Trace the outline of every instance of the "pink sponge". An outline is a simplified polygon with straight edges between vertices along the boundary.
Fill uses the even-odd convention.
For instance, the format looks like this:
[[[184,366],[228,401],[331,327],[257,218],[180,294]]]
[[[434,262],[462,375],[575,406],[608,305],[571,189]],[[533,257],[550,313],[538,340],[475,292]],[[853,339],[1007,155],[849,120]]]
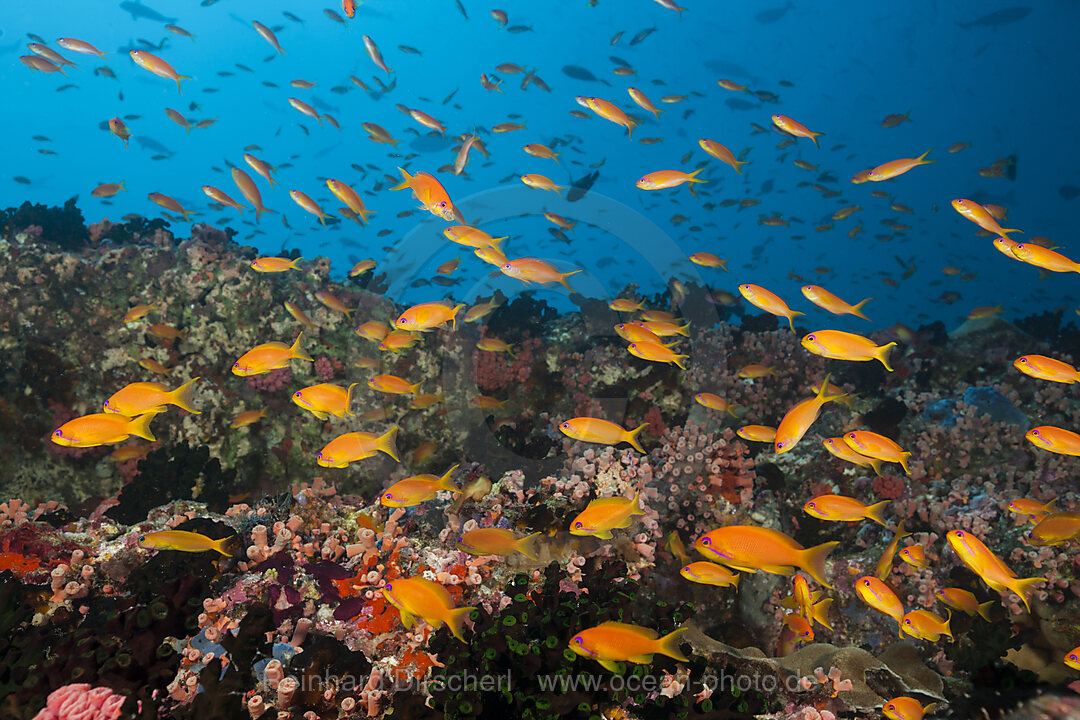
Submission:
[[[66,685],[52,692],[48,697],[46,706],[35,716],[34,720],[117,720],[121,714],[121,708],[127,697],[115,693],[108,687],[92,687],[88,684],[81,683]]]

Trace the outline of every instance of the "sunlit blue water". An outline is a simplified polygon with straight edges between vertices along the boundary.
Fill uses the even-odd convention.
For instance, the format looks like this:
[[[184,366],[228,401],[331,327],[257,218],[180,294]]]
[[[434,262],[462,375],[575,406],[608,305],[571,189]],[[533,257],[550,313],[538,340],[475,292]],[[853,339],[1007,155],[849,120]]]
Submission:
[[[404,303],[446,297],[467,301],[498,288],[511,295],[522,287],[440,237],[445,223],[426,213],[396,216],[417,206],[407,191],[388,192],[398,166],[437,174],[468,221],[495,235],[509,235],[508,256],[542,256],[565,270],[583,269],[571,282],[588,296],[609,297],[630,282],[656,293],[674,276],[733,291],[740,282],[763,284],[814,317],[810,325],[854,326],[826,318],[800,296],[798,275],[853,301],[873,295],[867,311],[876,326],[941,318],[953,327],[974,307],[1005,302],[1008,318],[1075,303],[1075,274],[1040,281],[1038,271],[1002,256],[948,205],[960,196],[1009,207],[1008,226],[1053,239],[1066,254],[1080,255],[1073,237],[1078,203],[1063,186],[1079,185],[1073,37],[1080,24],[1080,3],[1070,0],[1036,2],[748,3],[688,0],[683,17],[648,0],[503,4],[511,24],[533,29],[512,35],[490,16],[491,4],[462,0],[467,20],[452,0],[365,3],[344,27],[322,12],[338,3],[224,0],[209,5],[164,0],[148,3],[4,3],[0,10],[0,83],[4,85],[2,206],[29,200],[57,205],[75,194],[88,221],[161,211],[146,196],[159,191],[202,213],[192,219],[234,227],[240,240],[268,254],[295,247],[306,257],[326,254],[343,275],[357,259],[374,257],[392,281],[390,296]],[[209,183],[240,199],[226,162],[243,167],[242,150],[253,143],[258,157],[281,167],[274,190],[258,179],[265,205],[279,212],[253,225],[253,212],[212,211],[199,187]],[[79,67],[65,76],[33,72],[19,63],[28,35],[83,38],[109,53],[106,60],[65,52]],[[346,220],[325,229],[289,199],[288,189],[302,190],[331,212],[341,205],[324,186],[327,176],[351,183],[377,213],[363,229]],[[691,169],[709,159],[701,191],[644,192],[633,185],[642,174],[659,169]],[[521,173],[542,173],[565,185],[602,161],[598,182],[577,204],[519,183]],[[576,94],[613,100],[643,120],[630,140],[621,128],[596,117],[573,118]],[[896,158],[917,156],[932,146],[935,162],[886,183],[850,184],[853,173]],[[752,132],[779,111],[825,134],[818,150],[806,139],[779,151],[780,134]],[[151,50],[188,76],[183,89],[136,66],[126,53],[144,40],[163,48]],[[490,161],[474,155],[463,177],[435,170],[454,161],[453,138],[476,128],[488,146]],[[749,161],[741,177],[697,148],[702,136],[722,142]],[[520,89],[521,75],[498,73],[494,66],[508,61],[534,70],[552,90]],[[412,286],[460,254],[457,286]],[[446,124],[448,137],[431,136],[394,105],[420,109]],[[340,121],[341,131],[302,116],[288,105],[288,97],[301,98]],[[729,259],[730,274],[694,266],[684,256],[704,249]],[[549,234],[545,209],[581,222],[564,243]],[[559,139],[562,164],[527,156],[521,145]],[[189,134],[164,115],[165,107],[218,122]],[[717,87],[722,77],[779,95],[775,104]],[[368,141],[362,122],[377,122],[402,141],[397,150]],[[130,116],[131,148],[98,126],[113,116]],[[630,102],[626,87],[640,87],[664,112],[657,121]],[[982,178],[977,171],[1013,155],[1016,180]],[[89,196],[97,183],[123,181],[128,189],[107,203]],[[827,232],[815,232],[837,209],[855,203],[865,208]],[[393,74],[378,70],[363,49],[364,33],[376,40]],[[274,28],[286,54],[280,57],[251,27],[254,19]],[[386,94],[365,93],[348,80],[354,74],[376,90],[375,76],[396,86]],[[528,129],[494,136],[485,131],[515,115]],[[758,198],[755,208],[704,208],[704,202]],[[895,213],[873,190],[885,190],[915,213]],[[483,72],[503,78],[501,95],[481,88]],[[604,82],[573,80],[563,67],[585,68]],[[792,223],[787,227],[759,226],[758,217],[777,213]],[[913,121],[884,130],[885,115],[909,112]],[[967,283],[941,273],[947,264],[978,276]],[[540,295],[569,309],[565,291],[556,286]],[[807,184],[817,182],[842,194],[826,199]],[[168,20],[193,33],[194,40],[163,29]],[[611,73],[624,60],[638,73],[630,78]],[[949,290],[962,294],[953,305],[933,302]],[[890,219],[912,227],[896,235],[882,222]],[[310,91],[289,87],[294,78],[317,82]],[[632,36],[655,25],[656,31],[632,47]],[[689,96],[675,105],[659,102],[668,93]],[[116,79],[92,74],[102,64],[114,70]],[[972,146],[953,155],[946,148],[959,141]],[[791,164],[800,159],[819,167],[810,172]],[[182,221],[171,228],[179,238],[189,233]],[[850,240],[847,232],[861,221],[863,232]],[[919,268],[907,280],[901,262]]]

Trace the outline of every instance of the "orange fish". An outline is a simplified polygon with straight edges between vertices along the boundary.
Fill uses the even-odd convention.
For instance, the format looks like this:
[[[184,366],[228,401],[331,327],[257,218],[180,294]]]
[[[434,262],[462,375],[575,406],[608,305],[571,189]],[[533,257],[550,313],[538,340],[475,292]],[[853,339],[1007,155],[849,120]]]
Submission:
[[[106,198],[111,197],[122,191],[126,191],[126,187],[124,185],[124,180],[119,183],[106,183],[98,185],[92,190],[91,195],[94,197],[101,197]]]
[[[712,562],[700,561],[691,563],[683,567],[680,571],[681,576],[696,583],[722,587],[733,587],[737,588],[740,575],[721,565]]]
[[[876,574],[877,578],[883,581],[891,574],[893,566],[893,562],[900,540],[912,534],[903,530],[904,521],[900,521],[895,532],[892,540],[883,553],[876,567]]]
[[[236,209],[242,214],[245,208],[239,204],[227,194],[223,191],[213,186],[205,185],[201,188],[206,195],[219,204]]]
[[[457,541],[456,548],[476,556],[491,555],[508,556],[517,551],[533,561],[537,560],[534,544],[540,533],[535,532],[519,539],[511,530],[498,528],[478,528],[464,533]]]
[[[917,699],[907,696],[900,696],[887,701],[882,708],[882,713],[891,720],[922,720],[925,714],[932,712],[938,705],[938,703],[930,703],[924,707]]]
[[[651,663],[654,654],[661,654],[688,663],[688,659],[679,648],[680,638],[689,628],[680,628],[660,638],[654,630],[620,622],[609,621],[577,633],[570,641],[569,648],[577,655],[595,660],[611,672],[619,673],[623,671],[622,663],[627,662],[642,664]]]
[[[533,156],[545,159],[550,159],[559,162],[557,159],[562,153],[556,153],[546,146],[540,143],[530,143],[523,146],[524,151]]]
[[[893,590],[885,583],[877,577],[865,576],[856,581],[855,586],[858,596],[868,605],[875,610],[891,617],[900,624],[899,637],[903,636],[903,626],[904,608],[902,603]]]
[[[917,158],[904,158],[891,161],[878,166],[868,171],[866,178],[868,181],[877,182],[891,179],[903,174],[920,165],[933,163],[935,160],[926,160],[925,157],[934,148],[930,148]]]
[[[806,513],[812,516],[823,520],[841,522],[856,522],[866,519],[870,519],[887,528],[883,515],[883,511],[890,501],[886,500],[868,506],[853,498],[840,495],[820,495],[804,504],[803,508]]]
[[[622,338],[630,343],[647,342],[663,345],[663,339],[643,325],[638,323],[621,323],[614,326],[615,332]]]
[[[388,455],[396,462],[400,462],[395,443],[398,428],[395,426],[381,436],[373,433],[361,432],[352,432],[341,435],[330,441],[317,455],[317,463],[323,467],[344,468],[353,462],[375,456],[379,451]]]
[[[506,237],[494,238],[484,231],[465,225],[455,225],[443,230],[443,235],[450,241],[466,247],[478,248],[498,247],[501,242],[507,239]]]
[[[857,465],[863,467],[871,467],[876,476],[880,476],[880,460],[862,455],[856,452],[849,447],[842,437],[823,439],[823,444],[827,451],[834,456],[840,459]]]
[[[851,314],[869,321],[869,318],[863,314],[862,309],[872,298],[867,298],[854,305],[849,304],[834,294],[820,286],[812,285],[806,285],[801,288],[802,293],[810,302],[835,315]]]
[[[413,384],[397,376],[385,374],[381,374],[370,378],[367,382],[368,387],[389,394],[410,394],[415,395],[419,394],[419,389],[423,381]]]
[[[997,603],[993,601],[988,601],[980,604],[974,594],[969,591],[959,588],[945,588],[937,590],[935,595],[942,603],[949,607],[963,612],[971,616],[977,613],[987,621],[991,620],[990,611]]]
[[[196,377],[171,392],[165,384],[150,382],[139,382],[131,383],[115,393],[104,402],[104,412],[115,413],[129,417],[133,417],[155,411],[165,405],[174,405],[194,414],[201,412],[193,407],[195,384],[200,378]]]
[[[275,168],[263,161],[248,153],[244,153],[243,157],[250,167],[270,183],[272,188],[276,182],[272,174]]]
[[[779,128],[785,132],[796,137],[808,138],[812,140],[816,147],[820,147],[816,138],[823,136],[824,133],[810,131],[810,130],[798,122],[786,116],[780,114],[776,114],[771,117],[773,123]]]
[[[698,141],[701,148],[707,153],[727,164],[733,168],[737,173],[741,175],[741,166],[747,164],[747,161],[738,161],[732,151],[725,146],[715,141],[703,138]]]
[[[395,483],[380,495],[379,503],[388,507],[412,507],[433,498],[441,491],[447,491],[460,494],[460,490],[451,482],[450,477],[460,465],[455,464],[440,477],[429,474],[423,474],[409,477]]]
[[[667,346],[662,344],[646,341],[638,341],[630,344],[627,349],[633,355],[642,359],[654,362],[673,363],[682,369],[685,369],[684,361],[690,355],[679,354],[672,350]]]
[[[1025,438],[1037,447],[1050,452],[1058,454],[1080,456],[1080,434],[1054,426],[1039,426],[1030,430],[1025,434]]]
[[[984,207],[975,201],[964,199],[955,199],[951,201],[953,208],[964,217],[975,223],[985,230],[997,236],[1009,237],[1007,233],[1023,231],[1016,229],[1003,229]]]
[[[562,422],[559,427],[561,432],[571,438],[585,442],[613,445],[623,442],[627,442],[641,453],[645,452],[637,439],[638,435],[649,423],[643,423],[633,430],[627,430],[615,423],[598,418],[586,417],[579,417]]]
[[[865,456],[888,462],[900,463],[906,474],[911,475],[907,463],[911,453],[905,451],[896,443],[890,439],[870,431],[854,431],[844,435],[844,439],[851,449]]]
[[[237,428],[249,426],[267,416],[267,410],[265,408],[258,410],[251,410],[245,411],[236,416],[230,423],[230,428]]]
[[[1011,512],[1028,517],[1037,522],[1050,513],[1057,512],[1054,499],[1045,502],[1028,498],[1018,498],[1008,502],[1007,509]]]
[[[261,194],[254,182],[246,172],[239,168],[233,167],[231,171],[231,175],[234,183],[244,196],[253,206],[256,212],[256,223],[258,223],[262,212],[276,213],[276,211],[265,208],[262,201]]]
[[[878,347],[871,339],[856,334],[833,330],[819,330],[802,337],[801,344],[809,352],[827,358],[854,361],[862,361],[879,360],[889,373],[894,370],[888,363],[888,355],[891,348],[897,346],[895,341]]]
[[[456,315],[464,307],[464,303],[452,306],[444,302],[430,302],[413,306],[400,315],[394,324],[397,329],[412,332],[423,332],[438,328],[445,329],[449,322],[452,330],[456,330]]]
[[[175,530],[163,530],[147,533],[139,536],[136,543],[141,549],[174,550],[189,552],[201,552],[209,550],[214,550],[227,557],[233,554],[227,549],[235,537],[231,535],[216,541],[199,533]]]
[[[771,444],[775,441],[776,433],[776,429],[768,426],[758,425],[745,425],[736,430],[736,434],[740,437],[749,441],[769,443]]]
[[[407,630],[411,630],[417,623],[416,618],[419,617],[437,629],[445,623],[455,637],[465,643],[462,632],[469,615],[478,608],[472,607],[452,608],[453,600],[449,592],[442,586],[421,576],[394,579],[382,588],[383,596],[399,611],[402,623]]]
[[[633,87],[628,88],[628,93],[630,96],[638,106],[654,114],[654,115],[659,120],[659,113],[663,111],[656,108],[647,96],[640,90]]]
[[[300,345],[303,335],[302,331],[291,346],[281,342],[270,342],[259,345],[247,352],[232,365],[232,373],[239,376],[248,376],[267,373],[273,370],[287,367],[291,359],[298,359],[314,362],[313,358],[301,349]]]
[[[916,609],[903,616],[901,623],[901,628],[903,632],[920,639],[935,642],[943,635],[948,636],[952,641],[953,637],[949,625],[951,614],[949,618],[942,618],[924,609]]]
[[[662,170],[649,173],[639,179],[635,184],[639,189],[648,190],[659,190],[673,188],[685,183],[706,183],[707,181],[699,179],[698,174],[705,168],[700,168],[690,173],[676,170]]]
[[[1077,382],[1080,378],[1080,371],[1067,363],[1048,357],[1040,355],[1025,355],[1014,361],[1014,367],[1029,376],[1039,379],[1070,384]]]
[[[581,272],[581,269],[565,273],[558,272],[556,268],[545,261],[530,257],[525,257],[510,261],[499,267],[502,273],[526,283],[542,283],[557,282],[561,284],[570,292],[574,292],[565,279],[571,275]]]
[[[796,568],[802,569],[822,586],[831,587],[824,578],[826,560],[830,552],[841,543],[835,541],[827,542],[807,549],[793,539],[779,531],[761,527],[732,525],[715,529],[698,539],[694,547],[705,556],[716,562],[737,570],[753,573],[759,570],[772,574],[793,575]]]
[[[695,401],[704,407],[722,412],[727,412],[733,417],[738,418],[734,410],[740,406],[734,406],[730,404],[724,399],[713,393],[699,393],[694,396]]]
[[[954,530],[947,533],[947,540],[950,546],[965,565],[981,578],[988,586],[1000,593],[1010,591],[1021,597],[1026,607],[1030,611],[1029,600],[1034,591],[1034,585],[1040,582],[1046,582],[1046,578],[1037,577],[1029,578],[1019,578],[980,540],[971,533],[960,530]]]
[[[570,534],[578,536],[590,535],[602,539],[612,539],[611,529],[626,528],[631,524],[633,516],[646,514],[639,506],[639,492],[632,498],[618,497],[598,498],[591,501],[570,523]]]
[[[793,320],[794,316],[802,315],[806,313],[791,310],[785,302],[776,295],[760,286],[751,284],[744,284],[739,286],[739,291],[747,301],[768,313],[788,319],[791,330],[794,331]]]
[[[70,51],[85,54],[92,54],[104,59],[106,54],[88,42],[73,38],[57,38],[57,44],[61,47]]]
[[[553,191],[561,196],[561,190],[566,188],[556,184],[549,178],[540,174],[527,174],[521,176],[521,180],[526,186],[549,191]]]
[[[630,138],[634,127],[636,126],[636,122],[614,104],[600,98],[579,96],[575,98],[577,102],[606,120],[625,127]]]
[[[1031,544],[1039,547],[1056,545],[1080,538],[1080,513],[1074,512],[1057,512],[1048,515],[1041,519],[1028,535],[1028,539]]]
[[[347,184],[339,180],[331,179],[327,179],[326,183],[331,192],[353,212],[360,218],[361,224],[366,223],[369,215],[374,213],[374,211],[368,210],[359,194],[351,187]]]
[[[1080,263],[1077,263],[1064,255],[1053,250],[1031,243],[1018,243],[1012,249],[1013,255],[1019,260],[1051,272],[1080,272]]]
[[[129,54],[132,59],[140,66],[149,71],[161,77],[173,80],[177,83],[178,92],[181,92],[180,79],[190,79],[190,76],[180,75],[174,70],[170,64],[160,58],[145,51],[139,50],[132,50]]]
[[[53,432],[50,439],[55,443],[62,446],[83,448],[123,442],[132,434],[152,442],[156,440],[149,427],[150,422],[157,412],[151,412],[132,418],[120,414],[103,412],[77,417],[65,423]]]
[[[296,204],[306,211],[317,216],[320,223],[324,226],[326,225],[325,220],[326,215],[318,204],[314,200],[304,193],[298,190],[290,190],[289,194]]]
[[[777,454],[781,454],[790,450],[799,442],[816,420],[823,406],[827,403],[844,397],[845,393],[829,395],[825,393],[829,391],[828,375],[822,384],[816,396],[799,402],[786,413],[777,428],[774,441],[774,449]]]
[[[391,188],[391,190],[399,190],[408,187],[412,189],[413,195],[421,204],[424,209],[448,222],[464,223],[460,211],[453,205],[446,190],[438,180],[428,173],[422,172],[411,175],[404,169],[398,168],[404,179],[403,182]]]
[[[299,257],[294,259],[279,257],[262,257],[254,259],[250,264],[250,267],[258,272],[269,273],[273,273],[284,272],[290,270],[302,270],[297,264],[304,258]]]
[[[148,198],[154,203],[170,211],[179,213],[183,216],[185,221],[189,221],[188,215],[193,211],[184,209],[176,200],[162,193],[149,193]]]
[[[360,383],[352,383],[347,388],[334,384],[324,383],[306,387],[295,392],[292,397],[292,401],[300,407],[310,412],[320,420],[325,421],[332,415],[341,418],[352,414],[349,409],[353,398],[354,388]]]
[[[898,553],[901,560],[914,567],[922,569],[929,566],[929,561],[925,555],[925,551],[922,545],[914,544],[906,547]]]

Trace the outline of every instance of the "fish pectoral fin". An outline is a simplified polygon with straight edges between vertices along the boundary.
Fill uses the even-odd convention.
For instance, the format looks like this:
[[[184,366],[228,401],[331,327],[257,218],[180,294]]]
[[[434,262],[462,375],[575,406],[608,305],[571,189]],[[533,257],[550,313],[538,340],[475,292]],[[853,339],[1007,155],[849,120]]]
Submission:
[[[406,630],[410,629],[418,623],[416,617],[407,611],[398,607],[402,623]]]
[[[325,412],[317,411],[312,410],[312,414],[321,421],[325,421],[329,419],[329,414]]]
[[[626,658],[628,662],[642,664],[648,664],[652,662],[653,658],[653,654],[644,654]]]
[[[606,669],[616,674],[622,674],[625,670],[625,664],[611,660],[599,660],[598,662]]]

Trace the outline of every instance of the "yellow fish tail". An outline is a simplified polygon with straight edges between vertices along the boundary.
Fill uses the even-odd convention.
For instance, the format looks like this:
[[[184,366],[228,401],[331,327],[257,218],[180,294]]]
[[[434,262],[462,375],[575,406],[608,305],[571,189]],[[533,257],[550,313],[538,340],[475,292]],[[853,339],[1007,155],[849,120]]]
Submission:
[[[865,320],[870,320],[862,311],[863,307],[870,301],[874,299],[873,297],[868,297],[852,307],[852,314]]]
[[[355,389],[361,383],[353,383],[348,386],[345,404],[345,415],[350,416],[356,416],[351,412],[350,408],[353,401]]]
[[[228,536],[226,537],[212,542],[211,548],[226,557],[230,557],[235,553],[230,549],[236,536]]]
[[[875,357],[880,361],[887,371],[893,372],[893,368],[889,365],[888,358],[890,349],[896,346],[897,342],[891,342],[875,349]]]
[[[451,329],[456,331],[457,314],[464,308],[465,308],[465,304],[458,304],[454,306],[451,318]]]
[[[795,316],[804,315],[806,314],[804,312],[791,310],[787,316],[786,316],[789,321],[790,328],[794,333],[794,327],[793,320]]]
[[[824,579],[825,569],[825,564],[829,554],[841,543],[837,541],[830,541],[801,551],[800,567],[816,581],[823,586],[831,589],[833,587]]]
[[[436,486],[438,490],[443,490],[461,494],[461,490],[458,489],[451,479],[452,474],[458,469],[459,465],[457,463],[451,467],[440,477]]]
[[[582,270],[577,270],[566,273],[561,273],[558,280],[568,291],[572,293],[574,292],[566,280],[568,276],[582,272]]]
[[[990,610],[996,603],[993,601],[988,601],[977,605],[977,613],[985,620],[989,622],[991,621],[990,614]]]
[[[301,270],[301,268],[297,265],[304,257],[297,257],[288,264],[292,269]]]
[[[514,546],[516,550],[534,562],[538,561],[537,560],[535,543],[541,532],[534,532],[516,541]]]
[[[933,151],[934,147],[931,147],[916,159],[918,164],[929,164],[937,161],[934,160],[925,160],[926,156],[932,151]]]
[[[1030,614],[1030,606],[1029,602],[1034,592],[1034,586],[1041,582],[1047,582],[1047,578],[1037,577],[1032,578],[1014,578],[1010,580],[1006,586],[1009,590],[1020,596],[1024,603],[1027,610]]]
[[[884,519],[883,514],[884,509],[891,501],[885,500],[866,507],[866,517],[878,523],[887,528],[888,526]]]
[[[129,434],[145,439],[152,442],[156,441],[156,438],[151,431],[149,427],[150,422],[158,412],[149,412],[132,419],[126,428]]]
[[[817,138],[825,135],[825,133],[817,132],[810,132],[810,136],[816,147],[820,149],[820,146],[818,142]]]
[[[454,636],[461,641],[465,642],[462,631],[466,621],[472,612],[477,609],[476,607],[468,606],[466,607],[448,610],[444,621]]]
[[[699,168],[688,175],[686,181],[694,183],[707,183],[707,180],[703,180],[698,178],[698,174],[704,170],[704,168]]]
[[[646,422],[631,431],[625,431],[621,440],[622,440],[630,444],[639,452],[643,454],[645,453],[637,438],[637,435],[650,424]]]
[[[680,650],[679,645],[681,637],[689,629],[684,627],[676,630],[656,640],[655,653],[663,654],[679,661],[687,662],[690,660]]]
[[[313,358],[300,347],[303,336],[303,331],[301,331],[294,342],[290,349],[290,358],[305,360],[310,362],[314,362]]]
[[[674,356],[673,362],[679,367],[685,371],[686,367],[683,360],[689,358],[690,355],[680,354]]]
[[[194,414],[198,414],[201,412],[194,408],[192,404],[194,397],[195,384],[200,378],[196,377],[186,383],[168,394],[170,403],[187,411]]]
[[[403,182],[395,186],[389,189],[393,191],[404,189],[407,187],[411,187],[411,183],[412,177],[407,171],[399,167],[399,170],[404,178]]]
[[[397,462],[400,463],[396,446],[396,438],[399,428],[395,426],[377,439],[376,445],[377,449],[385,453]]]
[[[900,454],[900,459],[899,461],[903,469],[907,475],[911,475],[908,463],[911,453],[909,452],[904,452]]]
[[[639,515],[645,515],[645,510],[641,509],[639,501],[640,495],[640,489],[638,489],[630,503],[631,507],[630,516]]]

